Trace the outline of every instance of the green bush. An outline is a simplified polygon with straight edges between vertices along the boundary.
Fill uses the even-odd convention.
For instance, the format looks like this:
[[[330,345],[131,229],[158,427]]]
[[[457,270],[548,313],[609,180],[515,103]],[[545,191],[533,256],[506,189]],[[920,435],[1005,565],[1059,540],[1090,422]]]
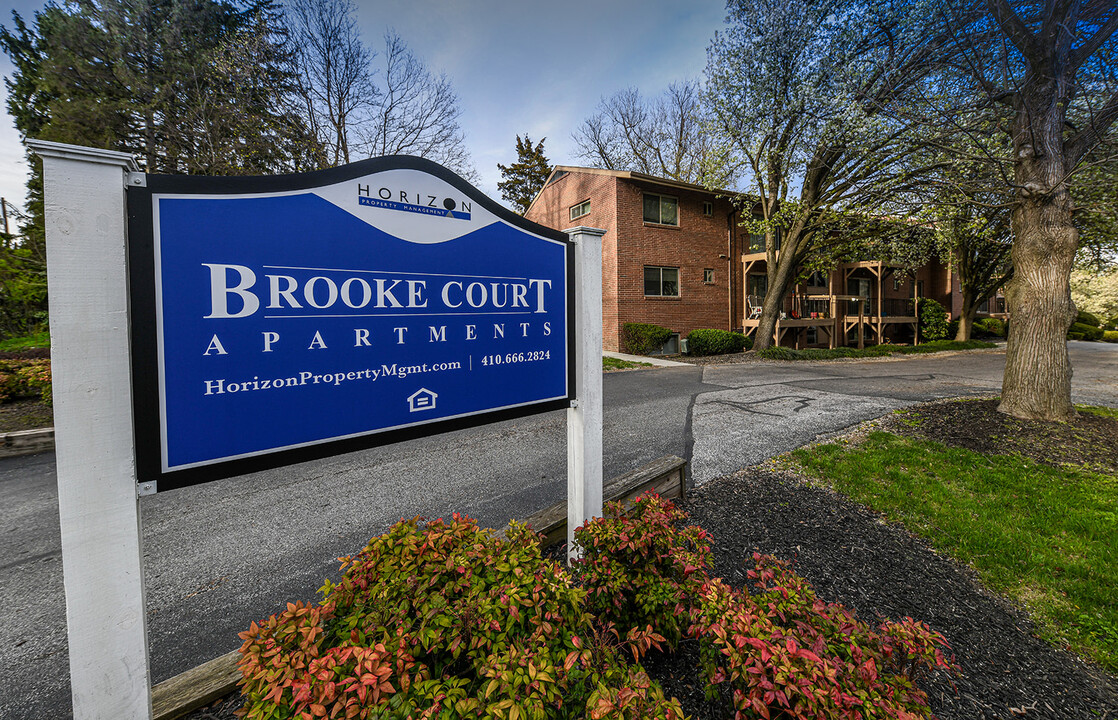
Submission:
[[[705,587],[692,630],[700,642],[702,676],[706,680],[708,697],[721,697],[738,718],[767,717],[806,720],[810,718],[865,718],[870,708],[874,718],[931,718],[926,695],[913,682],[933,669],[952,670],[953,664],[943,655],[948,645],[942,636],[910,618],[870,627],[843,606],[820,601],[809,584],[790,570],[788,564],[754,553],[755,568],[747,572],[756,582],[756,593],[735,590],[716,578]]]
[[[1098,329],[1101,325],[1099,318],[1090,312],[1079,310],[1077,316],[1076,323],[1087,325]]]
[[[541,558],[537,536],[515,524],[504,541],[467,519],[400,522],[353,557],[343,559],[344,576],[338,584],[326,582],[319,605],[297,603],[241,633],[242,715],[250,720],[337,718],[376,720],[485,718],[495,720],[605,720],[682,719],[682,710],[634,661],[660,649],[666,634],[696,640],[708,697],[725,701],[728,717],[861,718],[869,707],[876,717],[929,718],[926,696],[913,683],[923,671],[951,668],[942,636],[909,619],[870,627],[845,608],[818,600],[810,586],[781,562],[754,554],[756,593],[737,591],[708,575],[709,541],[701,528],[682,526],[687,516],[663,499],[645,495],[627,513],[618,505],[577,531],[586,555],[576,570],[582,590],[558,564]],[[593,617],[586,606],[599,607],[605,618]]]
[[[1105,324],[1104,329],[1113,330],[1118,331],[1118,315],[1110,318]]]
[[[639,665],[628,665],[626,654],[640,657],[664,640],[646,627],[622,636],[596,621],[584,608],[585,594],[556,563],[541,558],[537,535],[515,525],[505,541],[457,514],[452,521],[401,521],[386,534],[372,540],[357,556],[343,559],[344,576],[338,584],[326,582],[319,605],[298,603],[241,633],[243,715],[250,720],[323,717],[377,720],[484,718],[539,719],[593,716],[621,720],[646,718],[683,719],[678,701],[668,700]]]
[[[995,343],[972,339],[967,341],[942,340],[923,343],[917,346],[903,346],[896,351],[905,354],[923,354],[948,351],[956,351],[976,349],[988,349],[998,347]]]
[[[1085,337],[1083,333],[1079,332],[1073,332],[1069,331],[1067,335],[1067,340],[1084,340]]]
[[[1067,335],[1069,339],[1080,339],[1092,341],[1097,341],[1102,339],[1104,331],[1100,328],[1077,322],[1072,324]],[[1077,338],[1073,338],[1072,335],[1080,335],[1083,337]]]
[[[37,397],[47,404],[52,404],[52,381],[50,359],[0,359],[0,403],[30,397]]]
[[[1002,319],[990,317],[976,320],[972,329],[972,337],[976,338],[991,337],[1006,337],[1006,324]]]
[[[956,318],[950,321],[948,325],[948,329],[947,333],[946,338],[951,339],[957,337],[960,320]]]
[[[909,618],[872,628],[843,607],[818,600],[809,584],[777,560],[754,553],[750,577],[757,581],[757,593],[738,591],[708,574],[709,539],[699,527],[682,527],[686,515],[658,496],[644,496],[625,514],[618,505],[579,531],[585,553],[579,576],[591,601],[622,628],[650,623],[653,631],[669,637],[679,631],[699,645],[701,672],[708,698],[726,703],[725,717],[801,719],[814,718],[865,718],[870,707],[874,717],[929,718],[926,696],[912,684],[921,673],[934,669],[950,669],[943,637]]]
[[[29,335],[10,338],[0,341],[0,351],[16,351],[28,348],[49,348],[51,343],[50,340],[49,330],[42,330],[42,331]]]
[[[799,352],[793,349],[777,345],[773,345],[763,350],[758,351],[757,356],[768,359],[777,360],[794,360],[801,359]]]
[[[687,336],[688,354],[698,356],[716,355],[741,352],[752,347],[752,339],[741,333],[733,332],[717,329],[694,329]]]
[[[710,547],[705,531],[695,526],[679,527],[686,514],[655,494],[647,494],[636,500],[629,512],[620,503],[608,503],[604,510],[604,517],[576,530],[575,539],[586,555],[575,564],[576,576],[587,590],[587,601],[592,611],[616,625],[622,633],[650,626],[674,648],[688,628],[686,609],[690,607],[706,582],[710,556]]]
[[[662,347],[673,334],[671,330],[654,324],[642,323],[624,323],[622,327],[622,340],[627,352],[639,355],[646,355]]]
[[[1104,331],[1103,335],[1102,340],[1109,343],[1118,343],[1118,331],[1112,330],[1107,330],[1109,331]]]
[[[936,300],[929,298],[920,298],[918,306],[920,338],[930,341],[939,340],[947,338],[949,325],[945,308]]]

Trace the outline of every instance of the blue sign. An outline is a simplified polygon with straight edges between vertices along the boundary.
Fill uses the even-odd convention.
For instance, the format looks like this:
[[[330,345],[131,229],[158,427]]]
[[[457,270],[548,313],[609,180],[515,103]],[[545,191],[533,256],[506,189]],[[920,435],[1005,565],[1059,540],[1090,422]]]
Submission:
[[[271,178],[188,178],[149,175],[147,188],[130,189],[130,250],[134,315],[134,366],[139,478],[163,489],[399,439],[566,406],[572,396],[569,245],[564,235],[528,222],[497,205],[445,168],[414,158],[385,158],[306,175]]]

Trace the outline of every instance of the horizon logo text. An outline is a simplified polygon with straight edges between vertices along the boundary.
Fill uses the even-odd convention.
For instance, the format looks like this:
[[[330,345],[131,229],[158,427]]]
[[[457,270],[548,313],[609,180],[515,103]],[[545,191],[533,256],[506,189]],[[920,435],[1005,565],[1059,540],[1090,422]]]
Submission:
[[[386,187],[380,187],[374,192],[371,185],[357,184],[359,205],[464,220],[471,220],[472,203],[465,200],[457,201],[449,196],[441,199],[435,195],[403,190],[394,191]]]

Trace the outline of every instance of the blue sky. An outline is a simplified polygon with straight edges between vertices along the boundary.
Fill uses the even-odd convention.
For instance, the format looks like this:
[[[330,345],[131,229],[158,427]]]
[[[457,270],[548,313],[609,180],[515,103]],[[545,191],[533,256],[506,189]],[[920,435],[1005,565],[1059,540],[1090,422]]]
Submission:
[[[374,49],[380,48],[385,29],[392,26],[433,71],[446,73],[459,95],[466,141],[481,178],[480,189],[499,201],[497,163],[515,162],[515,135],[527,133],[534,141],[546,136],[545,153],[554,164],[577,164],[571,133],[592,112],[601,98],[631,85],[648,95],[658,94],[672,82],[702,75],[707,44],[725,20],[724,2],[716,0],[669,1],[661,0],[574,0],[542,3],[536,0],[382,0],[356,1],[363,38]],[[19,137],[6,113],[0,127],[0,195],[22,207],[26,171]],[[9,27],[12,8],[28,19],[44,3],[19,0],[4,6],[1,22]],[[12,68],[5,55],[0,60],[0,72],[7,77]]]

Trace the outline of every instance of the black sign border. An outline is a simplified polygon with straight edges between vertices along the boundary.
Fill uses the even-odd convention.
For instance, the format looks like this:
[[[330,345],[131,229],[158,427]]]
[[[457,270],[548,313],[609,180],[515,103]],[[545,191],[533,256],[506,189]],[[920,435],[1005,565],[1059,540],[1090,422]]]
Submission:
[[[127,243],[134,431],[137,483],[155,482],[160,492],[361,450],[570,407],[570,401],[577,397],[575,382],[576,345],[575,326],[574,244],[565,233],[536,224],[498,204],[455,173],[433,161],[411,156],[384,156],[315,172],[272,176],[218,176],[146,175],[146,185],[129,185],[127,192],[128,224]],[[520,229],[566,245],[568,397],[392,430],[374,431],[357,437],[322,441],[311,445],[195,467],[163,472],[161,454],[161,420],[159,404],[157,317],[152,196],[156,194],[246,194],[309,190],[398,168],[426,172],[449,184],[500,219]]]

